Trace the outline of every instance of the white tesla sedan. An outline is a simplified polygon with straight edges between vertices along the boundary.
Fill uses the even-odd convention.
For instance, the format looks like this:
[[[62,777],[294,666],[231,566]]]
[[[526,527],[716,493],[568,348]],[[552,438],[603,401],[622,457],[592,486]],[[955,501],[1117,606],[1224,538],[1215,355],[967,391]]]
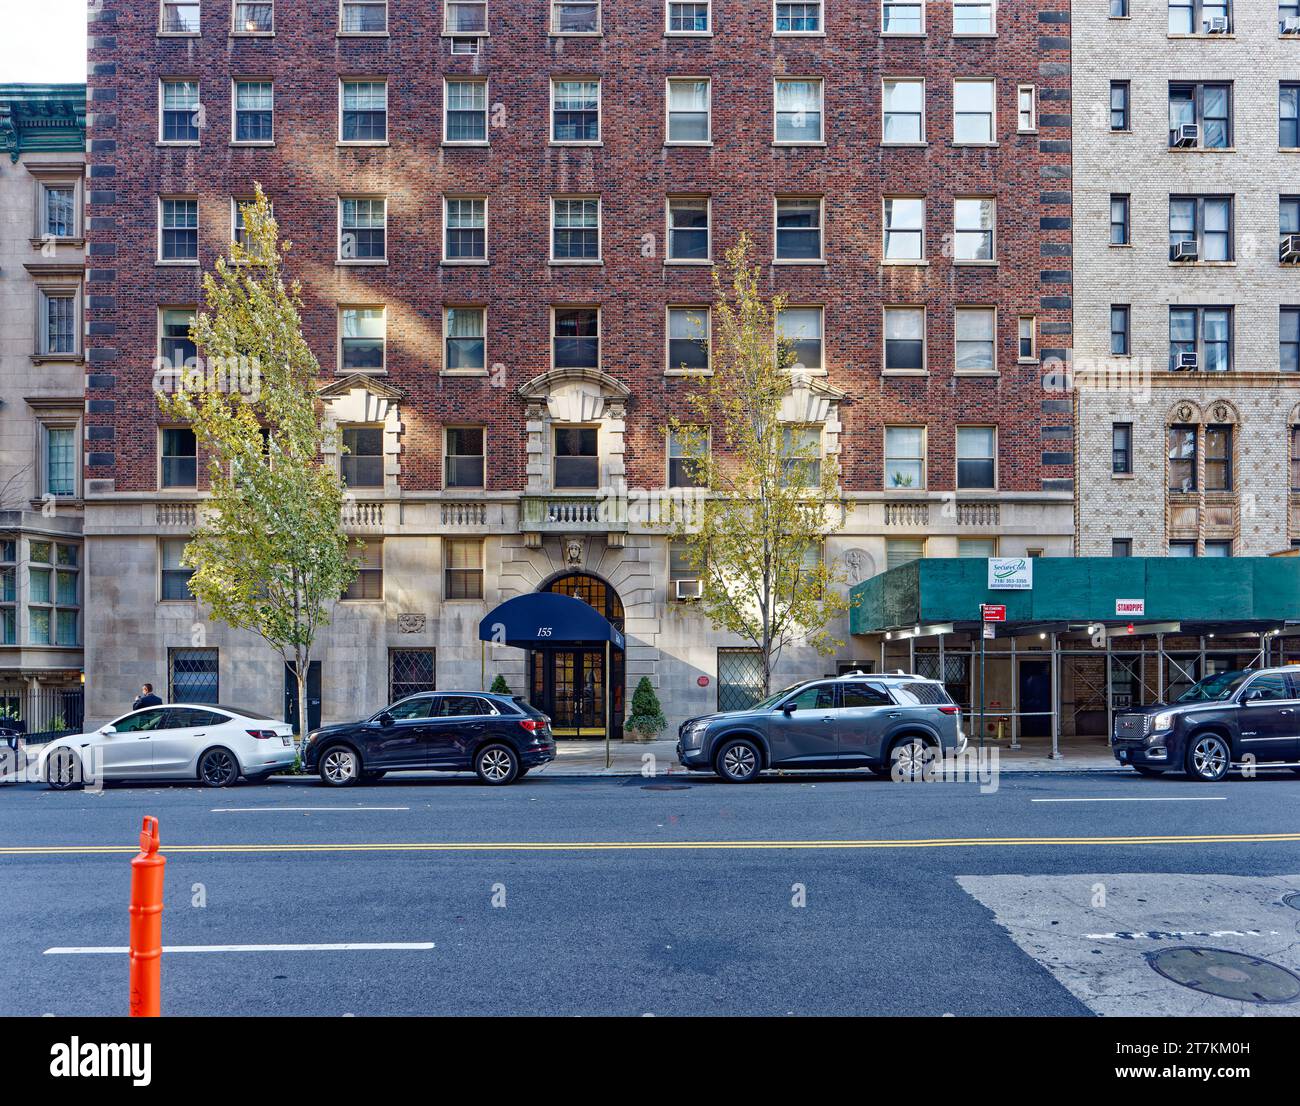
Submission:
[[[52,789],[63,790],[104,780],[195,780],[207,787],[227,787],[241,776],[256,781],[293,764],[297,754],[291,725],[240,709],[223,706],[172,704],[136,710],[93,732],[60,738],[27,751],[33,777],[45,781]]]

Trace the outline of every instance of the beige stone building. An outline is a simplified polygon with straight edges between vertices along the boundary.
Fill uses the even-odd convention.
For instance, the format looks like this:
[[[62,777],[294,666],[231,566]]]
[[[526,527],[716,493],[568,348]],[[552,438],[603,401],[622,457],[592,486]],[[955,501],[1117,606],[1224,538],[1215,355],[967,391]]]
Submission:
[[[1078,552],[1085,556],[1257,556],[1277,553],[1300,544],[1300,234],[1300,50],[1299,11],[1275,0],[1239,0],[1229,3],[1117,0],[1108,4],[1075,4],[1073,27],[1075,382],[1078,455]]]

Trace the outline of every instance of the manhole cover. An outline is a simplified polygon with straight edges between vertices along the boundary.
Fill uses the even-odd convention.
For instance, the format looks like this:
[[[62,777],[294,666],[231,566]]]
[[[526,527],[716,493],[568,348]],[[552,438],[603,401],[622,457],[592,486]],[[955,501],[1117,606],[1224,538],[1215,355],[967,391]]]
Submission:
[[[1282,903],[1296,910],[1300,910],[1300,891],[1289,893],[1282,898]]]
[[[679,783],[653,783],[644,786],[640,789],[654,791],[673,791],[690,789],[690,785]]]
[[[1147,954],[1148,961],[1158,973],[1174,982],[1202,993],[1256,1004],[1288,1003],[1300,999],[1300,977],[1280,965],[1245,954],[1218,949],[1185,946],[1167,949]]]

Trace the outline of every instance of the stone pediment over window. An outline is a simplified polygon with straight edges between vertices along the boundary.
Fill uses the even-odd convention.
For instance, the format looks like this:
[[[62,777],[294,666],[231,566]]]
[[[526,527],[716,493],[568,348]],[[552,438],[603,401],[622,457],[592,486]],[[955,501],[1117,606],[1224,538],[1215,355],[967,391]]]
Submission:
[[[400,403],[406,396],[405,390],[362,373],[358,373],[330,382],[317,390],[324,404],[328,421],[337,426],[352,425],[382,425],[384,432],[384,495],[397,495],[399,490],[398,478],[400,474],[400,436],[404,428],[400,420]]]
[[[631,391],[627,386],[608,374],[596,369],[555,369],[532,379],[519,388],[518,395],[527,403],[529,418],[547,417],[556,422],[583,423],[608,418],[624,418]]]
[[[824,423],[833,418],[838,422],[837,405],[847,397],[847,393],[828,383],[825,378],[797,372],[793,377],[791,387],[782,401],[780,416],[782,422],[811,424]]]

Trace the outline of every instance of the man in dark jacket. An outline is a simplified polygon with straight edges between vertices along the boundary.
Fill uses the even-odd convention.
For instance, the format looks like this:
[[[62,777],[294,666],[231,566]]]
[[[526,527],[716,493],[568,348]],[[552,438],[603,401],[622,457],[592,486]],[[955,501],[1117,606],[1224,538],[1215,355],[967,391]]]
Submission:
[[[135,700],[132,707],[133,711],[147,707],[162,705],[162,701],[158,696],[153,693],[153,685],[149,683],[142,684],[141,693]]]

